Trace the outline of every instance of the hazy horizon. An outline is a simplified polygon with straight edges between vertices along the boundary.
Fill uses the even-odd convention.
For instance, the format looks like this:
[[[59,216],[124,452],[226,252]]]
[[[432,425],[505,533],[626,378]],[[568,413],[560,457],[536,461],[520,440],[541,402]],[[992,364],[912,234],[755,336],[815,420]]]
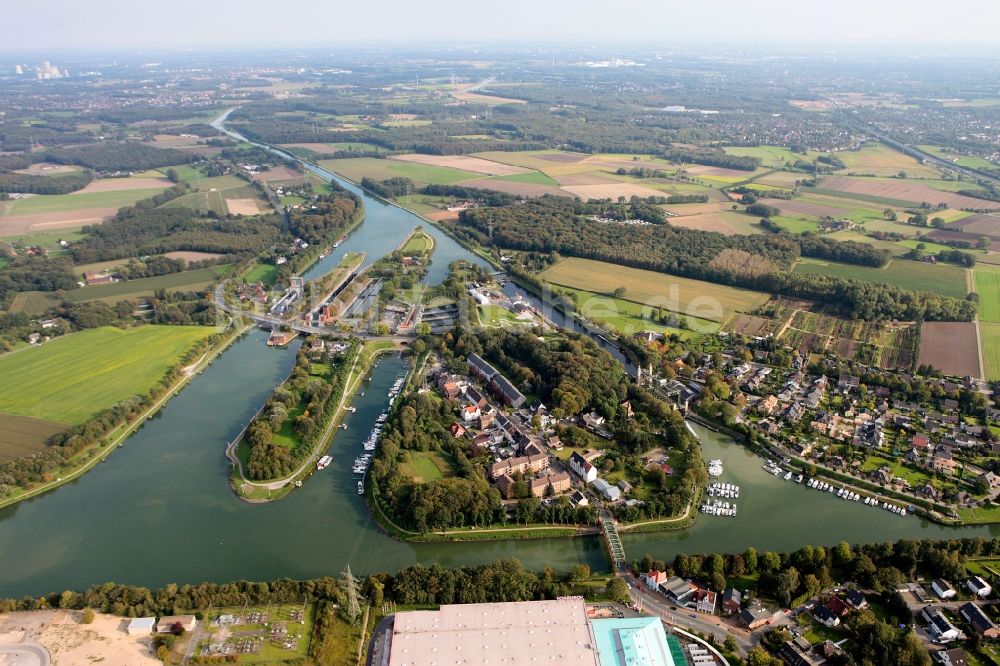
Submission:
[[[935,48],[998,49],[996,27],[1000,22],[1000,2],[986,6],[978,0],[956,0],[948,4],[927,0],[877,2],[845,0],[833,8],[812,8],[794,0],[767,0],[766,4],[716,0],[707,12],[703,5],[623,0],[614,4],[592,0],[541,2],[511,0],[500,9],[475,6],[455,0],[429,0],[420,4],[391,0],[374,5],[335,6],[321,0],[302,0],[282,6],[268,1],[180,0],[160,6],[115,0],[51,0],[42,6],[31,3],[15,4],[3,9],[8,30],[0,47],[3,52],[61,50],[160,50],[164,49],[305,48],[346,46],[358,43],[467,47],[472,43],[529,43],[538,47],[583,44],[627,46],[629,41],[667,48],[674,45],[833,47],[840,44],[901,48],[936,55]]]

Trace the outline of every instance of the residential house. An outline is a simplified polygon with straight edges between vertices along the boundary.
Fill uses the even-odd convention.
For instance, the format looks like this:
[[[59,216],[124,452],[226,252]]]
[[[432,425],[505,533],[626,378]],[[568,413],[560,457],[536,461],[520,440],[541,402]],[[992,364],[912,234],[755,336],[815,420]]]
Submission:
[[[932,582],[932,589],[934,592],[940,599],[945,600],[953,598],[956,596],[956,591],[949,582],[943,579],[938,579]]]
[[[587,497],[579,490],[575,490],[570,496],[570,500],[573,505],[580,507],[584,507],[589,505],[589,501]]]
[[[740,591],[734,588],[727,588],[723,593],[721,603],[722,611],[727,614],[734,614],[739,612],[742,599],[742,595]]]
[[[558,436],[552,436],[548,438],[547,442],[550,447],[557,452],[563,450],[563,444]]]
[[[468,386],[465,390],[464,396],[467,402],[482,409],[486,407],[488,403],[487,399],[474,387]]]
[[[662,584],[663,584],[667,581],[669,577],[666,573],[651,569],[646,574],[641,577],[649,590],[654,591],[659,591]]]
[[[451,399],[456,399],[462,394],[456,382],[446,382],[442,387],[442,392],[446,398]]]
[[[531,494],[535,497],[542,497],[548,492],[550,488],[553,495],[557,495],[570,489],[571,485],[571,478],[567,472],[561,472],[556,474],[550,474],[533,480],[530,484],[530,488]]]
[[[698,588],[691,583],[677,576],[673,576],[660,585],[661,591],[669,598],[679,604],[683,605],[687,603]]]
[[[837,614],[835,613],[826,605],[817,604],[813,610],[813,615],[817,621],[827,627],[831,628],[839,626],[841,621]]]
[[[516,408],[520,407],[526,400],[525,396],[518,390],[496,369],[477,354],[468,354],[467,360],[470,374],[480,379],[509,406]]]
[[[702,588],[695,591],[693,598],[695,602],[695,610],[702,613],[713,614],[715,611],[717,596],[716,592]]]
[[[597,479],[598,471],[593,465],[582,457],[578,452],[574,452],[569,459],[569,467],[587,483],[591,483]]]
[[[497,479],[506,474],[512,474],[516,472],[523,473],[530,471],[536,473],[548,468],[550,463],[549,458],[543,454],[532,456],[522,456],[511,458],[496,462],[491,468],[492,478]]]
[[[496,480],[495,484],[498,491],[504,499],[512,499],[515,494],[515,487],[516,483],[512,477],[509,474],[505,473],[498,478]]]
[[[617,486],[623,494],[627,494],[632,492],[633,488],[628,482],[623,479],[618,482]]]
[[[453,422],[449,429],[451,433],[454,438],[459,438],[463,436],[466,432],[466,428],[457,422]]]
[[[958,608],[959,613],[973,628],[979,634],[987,638],[997,638],[1000,634],[1000,629],[996,625],[985,613],[981,607],[969,601]]]
[[[859,591],[855,589],[849,589],[845,596],[846,602],[853,608],[857,610],[863,610],[868,608],[869,604],[863,594]]]
[[[773,395],[770,395],[758,404],[757,409],[761,414],[769,415],[773,415],[778,406],[779,402],[777,397]]]
[[[827,600],[825,606],[838,617],[843,617],[851,611],[851,607],[842,599],[838,596],[832,594]]]
[[[966,585],[972,594],[980,598],[988,597],[992,592],[992,588],[990,584],[981,577],[977,575],[970,578],[966,583]]]
[[[944,643],[958,639],[961,633],[942,612],[940,608],[932,606],[924,607],[922,614],[927,623],[927,630],[929,634],[935,642]]]
[[[808,651],[808,648],[803,649],[799,648],[791,641],[786,641],[779,649],[778,656],[786,666],[817,666],[822,662]]]
[[[469,422],[475,421],[480,418],[481,414],[480,408],[475,405],[467,405],[463,410],[462,415],[464,421]]]

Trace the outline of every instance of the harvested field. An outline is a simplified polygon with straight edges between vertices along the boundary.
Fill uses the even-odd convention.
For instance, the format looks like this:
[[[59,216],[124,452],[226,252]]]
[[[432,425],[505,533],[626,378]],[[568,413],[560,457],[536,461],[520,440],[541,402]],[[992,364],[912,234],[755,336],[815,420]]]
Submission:
[[[255,199],[227,199],[225,201],[229,213],[236,215],[256,215],[260,213],[258,205]]]
[[[636,303],[646,304],[654,307],[661,306],[668,310],[714,321],[724,321],[735,312],[751,311],[768,299],[768,295],[761,292],[737,288],[650,271],[579,258],[567,258],[542,272],[539,277],[554,284],[606,294],[610,294],[620,287],[626,289],[623,298]]]
[[[886,144],[878,143],[864,146],[859,150],[845,150],[834,153],[846,166],[845,171],[871,173],[881,176],[894,176],[901,170],[906,172],[909,176],[932,177],[940,177],[939,172],[932,167],[924,165],[914,158],[897,151]]]
[[[461,91],[463,92],[453,92],[452,96],[458,100],[463,102],[489,105],[510,104],[528,104],[525,100],[506,98],[490,95]]]
[[[44,449],[50,437],[66,430],[66,425],[36,418],[0,413],[0,463],[30,455]]]
[[[621,181],[595,173],[579,173],[573,174],[560,175],[556,179],[561,186],[585,186],[596,185],[617,184]]]
[[[730,208],[730,204],[721,204],[717,202],[709,202],[705,203],[679,204],[667,204],[663,205],[664,209],[678,216],[682,216],[719,212]]]
[[[973,247],[978,241],[980,236],[975,234],[959,231],[955,231],[944,229],[935,229],[927,234],[927,237],[934,241],[946,244],[950,242],[966,243],[969,247]]]
[[[800,215],[808,215],[818,217],[828,216],[836,218],[845,216],[850,213],[850,209],[840,208],[810,203],[804,201],[776,199],[761,199],[761,203],[779,208],[782,214],[787,216]]]
[[[974,214],[947,225],[947,230],[959,230],[965,233],[974,234],[978,236],[987,236],[994,240],[1000,240],[1000,215],[980,214]]]
[[[194,251],[173,251],[164,254],[163,256],[175,259],[181,259],[187,262],[192,262],[201,261],[207,259],[215,259],[224,255],[217,253]]]
[[[42,162],[33,164],[26,168],[14,170],[17,173],[32,175],[55,175],[75,172],[80,170],[79,167]]]
[[[774,319],[745,314],[740,314],[731,321],[727,327],[728,331],[738,334],[753,337],[758,336],[763,337],[774,334],[779,327],[780,322]]]
[[[919,205],[922,201],[932,204],[945,203],[951,208],[985,208],[990,204],[984,200],[949,192],[939,191],[919,182],[902,179],[856,178],[835,176],[823,179],[820,183],[820,192],[826,190],[882,199],[888,202],[902,202]]]
[[[718,214],[708,213],[689,215],[673,217],[668,220],[669,224],[677,227],[717,232],[726,235],[737,235],[741,232],[728,222],[725,218]]]
[[[744,180],[750,178],[755,172],[703,165],[685,166],[685,171],[690,175],[712,178],[713,177],[725,179],[729,179]]]
[[[530,173],[531,169],[523,167],[509,165],[480,158],[463,155],[445,156],[417,154],[406,154],[402,155],[396,155],[389,158],[395,160],[426,165],[452,168],[492,176],[501,176]]]
[[[114,178],[102,179],[93,181],[84,188],[70,194],[74,196],[84,194],[88,194],[102,192],[109,192],[140,189],[165,188],[169,187],[174,184],[170,181],[164,178],[138,177],[134,178]]]
[[[458,219],[459,212],[455,211],[442,210],[440,211],[424,213],[423,217],[433,221],[441,221],[454,220]]]
[[[930,365],[949,375],[981,377],[979,350],[977,343],[976,324],[972,322],[927,322],[922,324],[918,360],[919,365]]]
[[[75,229],[86,225],[99,224],[109,217],[117,213],[118,208],[95,208],[91,209],[19,215],[0,216],[0,237],[20,235],[36,231],[67,229]]]
[[[613,182],[615,183],[569,186],[565,185],[561,188],[584,200],[593,199],[611,199],[616,200],[622,196],[629,198],[636,196],[640,197],[663,196],[663,192],[641,185],[622,182]]]
[[[528,197],[542,196],[548,194],[565,197],[571,197],[575,195],[561,189],[550,186],[510,181],[487,179],[464,180],[456,184],[461,186],[493,190]]]
[[[749,186],[758,185],[767,185],[791,189],[795,187],[796,183],[804,179],[807,175],[797,173],[782,171],[778,171],[758,178]]]
[[[298,180],[304,178],[304,172],[298,171],[285,166],[271,167],[269,170],[258,173],[253,176],[255,180],[259,180],[265,182]]]

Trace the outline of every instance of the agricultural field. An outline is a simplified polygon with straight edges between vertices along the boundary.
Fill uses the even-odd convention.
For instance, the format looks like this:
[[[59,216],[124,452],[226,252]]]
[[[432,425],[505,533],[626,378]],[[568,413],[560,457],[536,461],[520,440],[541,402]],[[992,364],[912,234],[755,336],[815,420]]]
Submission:
[[[979,316],[981,320],[992,322],[1000,322],[1000,267],[978,264],[973,271],[976,292],[980,295]]]
[[[811,161],[824,153],[809,151],[805,154],[793,152],[787,148],[778,146],[764,145],[766,146],[727,146],[723,148],[726,154],[738,156],[754,157],[761,158],[763,166],[778,168],[794,165],[798,161]]]
[[[426,483],[448,477],[454,476],[454,470],[452,465],[441,453],[433,451],[410,451],[409,460],[400,464],[399,469],[400,474],[410,477],[417,483]]]
[[[782,321],[775,319],[747,314],[740,314],[728,322],[726,328],[727,332],[735,333],[741,335],[751,337],[765,337],[776,334],[780,329],[782,325]]]
[[[65,300],[76,303],[97,300],[112,303],[120,301],[152,296],[158,288],[170,291],[201,291],[211,285],[221,276],[230,271],[233,265],[224,265],[165,275],[87,287],[66,291]]]
[[[566,258],[541,273],[539,277],[553,284],[608,295],[623,287],[622,298],[656,308],[661,306],[666,310],[721,323],[737,312],[749,312],[768,300],[768,295],[760,292],[732,287],[580,258]]]
[[[947,264],[938,264],[934,265],[922,262],[899,259],[892,260],[886,268],[865,267],[802,257],[793,270],[802,273],[811,273],[836,277],[856,279],[865,282],[887,284],[914,291],[924,291],[962,299],[967,293],[966,269]]]
[[[981,351],[987,377],[990,380],[1000,380],[1000,323],[981,321],[979,325],[981,340]]]
[[[909,207],[926,202],[934,206],[944,202],[949,208],[983,208],[985,200],[935,189],[919,180],[888,178],[874,178],[831,176],[823,179],[813,190],[818,193],[851,198],[887,206]]]
[[[78,424],[119,402],[136,395],[143,395],[162,379],[166,370],[176,364],[193,345],[214,332],[213,328],[192,326],[159,326],[147,325],[124,330],[111,327],[91,329],[58,337],[44,344],[0,357],[0,404],[5,414],[48,419],[65,424]]]
[[[200,212],[211,212],[217,215],[238,214],[253,215],[265,210],[269,210],[268,204],[262,200],[256,190],[245,181],[234,176],[220,176],[208,178],[204,177],[193,183],[198,189],[163,204],[162,208],[178,208],[185,207]]]
[[[38,195],[14,201],[8,206],[7,215],[11,217],[53,213],[64,213],[94,209],[112,208],[116,210],[121,207],[133,204],[137,201],[157,194],[171,184],[166,180],[163,185],[140,187],[118,187],[122,185],[130,185],[132,179],[112,179],[111,187],[107,186],[108,181],[96,181],[88,185],[88,190],[62,195]]]
[[[0,413],[0,464],[11,460],[30,455],[44,449],[49,438],[65,430],[67,425],[37,418]]]
[[[940,146],[922,145],[916,147],[941,159],[949,161],[958,166],[967,168],[980,169],[995,169],[999,166],[992,163],[978,156],[958,154],[948,151]]]
[[[976,322],[926,322],[921,325],[918,365],[929,365],[940,370],[946,374],[962,377],[967,376],[981,377],[979,346],[977,344]]]
[[[856,151],[851,150],[839,151],[834,154],[846,165],[844,172],[850,172],[872,174],[879,176],[895,176],[901,171],[905,171],[909,177],[928,178],[940,178],[940,173],[933,167],[924,165],[914,158],[904,154],[884,144],[877,143],[867,145]]]
[[[432,184],[449,184],[481,178],[482,174],[452,168],[384,159],[362,157],[327,160],[321,160],[320,165],[353,181],[358,182],[365,177],[381,180],[402,176],[410,178],[419,185]]]
[[[947,225],[947,230],[960,230],[961,232],[974,235],[973,242],[982,236],[986,236],[993,240],[1000,240],[1000,215],[982,214],[972,214],[959,219]]]
[[[447,156],[416,154],[404,154],[391,156],[389,159],[409,163],[448,168],[489,176],[510,176],[520,174],[532,173],[531,169],[506,164],[481,158],[464,155],[451,155]]]
[[[697,339],[703,333],[713,333],[719,330],[719,322],[693,317],[687,317],[682,313],[674,312],[664,308],[659,312],[654,308],[622,298],[557,285],[556,289],[573,300],[579,313],[585,318],[624,336],[650,330],[667,334],[672,334],[683,340]],[[673,314],[678,316],[674,326],[654,318],[659,314],[666,316]],[[679,328],[685,326],[690,328]]]
[[[33,316],[39,316],[43,314],[51,308],[59,306],[62,302],[61,298],[53,292],[31,291],[18,293],[13,299],[10,306],[10,312],[27,314]]]
[[[746,235],[764,233],[757,217],[738,212],[733,212],[729,210],[720,210],[716,212],[707,212],[690,215],[683,214],[685,206],[672,206],[668,205],[663,207],[671,212],[677,212],[677,215],[668,219],[668,223],[674,226],[716,232],[726,235]],[[688,204],[687,207],[705,207],[714,206],[718,209],[718,204]]]

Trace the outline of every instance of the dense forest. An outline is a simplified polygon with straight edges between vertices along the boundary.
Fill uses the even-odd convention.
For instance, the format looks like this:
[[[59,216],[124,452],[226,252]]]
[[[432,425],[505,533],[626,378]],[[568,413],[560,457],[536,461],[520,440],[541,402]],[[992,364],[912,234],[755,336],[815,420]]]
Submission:
[[[40,154],[42,160],[62,164],[80,165],[100,172],[135,171],[144,171],[161,167],[189,163],[197,159],[195,155],[174,149],[153,147],[140,143],[126,142],[122,143],[110,142],[67,148],[56,148],[47,150]]]
[[[335,240],[337,235],[345,232],[352,224],[358,220],[363,211],[360,199],[335,183],[329,184],[334,191],[329,194],[322,194],[307,207],[289,210],[289,229],[294,235],[305,240],[311,244],[318,244]]]
[[[577,203],[557,197],[541,197],[516,206],[462,210],[455,232],[485,246],[553,253],[599,260],[633,267],[817,301],[842,310],[848,315],[860,319],[942,320],[971,321],[978,309],[974,300],[949,298],[921,292],[914,292],[887,285],[788,271],[801,254],[878,267],[885,261],[884,252],[862,243],[844,243],[812,237],[799,239],[786,234],[734,236],[662,225],[654,227],[626,227],[618,225],[596,225],[582,217]]]
[[[75,289],[77,285],[72,263],[67,257],[56,257],[52,258],[36,256],[20,255],[11,259],[9,263],[0,270],[0,304],[6,304],[16,293],[24,291],[53,291]]]
[[[51,195],[56,194],[65,194],[85,188],[93,179],[93,172],[85,169],[78,172],[55,175],[35,175],[19,173],[11,171],[5,172],[0,171],[0,192],[14,192]]]
[[[458,329],[438,339],[429,340],[451,371],[465,373],[467,355],[476,351],[497,365],[516,386],[542,400],[555,418],[572,418],[593,409],[605,417],[614,434],[613,443],[601,440],[600,447],[608,450],[605,461],[610,466],[630,464],[642,452],[662,444],[679,448],[685,464],[677,473],[678,483],[664,478],[650,479],[652,499],[629,515],[630,519],[667,516],[682,511],[703,479],[700,450],[686,430],[677,412],[642,388],[628,382],[622,366],[588,338],[574,335],[542,342],[534,334],[492,330],[477,335]],[[487,470],[493,459],[488,456],[474,457],[467,441],[453,439],[447,428],[459,418],[460,404],[429,393],[409,394],[389,422],[372,469],[379,502],[407,527],[422,532],[472,525],[491,525],[509,520],[496,490],[487,482]],[[514,522],[593,523],[590,509],[574,509],[564,497],[548,508],[535,499],[525,498],[517,503],[513,516]],[[399,473],[399,465],[408,461],[415,451],[439,451],[454,462],[457,476],[420,484]],[[559,429],[560,436],[572,445],[598,445],[594,436],[574,426]],[[627,400],[636,414],[630,419],[620,405]]]

